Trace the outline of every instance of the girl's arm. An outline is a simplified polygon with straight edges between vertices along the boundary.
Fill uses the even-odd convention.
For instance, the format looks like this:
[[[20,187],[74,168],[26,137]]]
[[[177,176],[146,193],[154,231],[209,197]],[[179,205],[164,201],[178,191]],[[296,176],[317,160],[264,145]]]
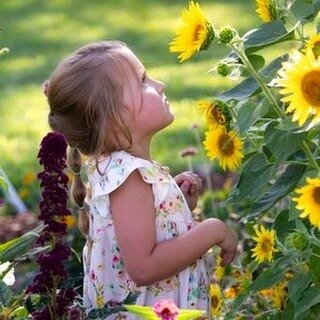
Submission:
[[[222,250],[224,263],[230,263],[236,254],[237,237],[223,222],[217,219],[208,219],[202,222],[189,231],[172,239],[159,243],[156,242],[156,233],[154,199],[151,187],[152,186],[144,182],[139,172],[136,170],[126,179],[125,183],[110,194],[111,210],[113,218],[116,235],[122,257],[127,271],[136,284],[145,286],[170,277],[178,273],[193,263],[207,251],[211,246],[216,245],[221,246]]]

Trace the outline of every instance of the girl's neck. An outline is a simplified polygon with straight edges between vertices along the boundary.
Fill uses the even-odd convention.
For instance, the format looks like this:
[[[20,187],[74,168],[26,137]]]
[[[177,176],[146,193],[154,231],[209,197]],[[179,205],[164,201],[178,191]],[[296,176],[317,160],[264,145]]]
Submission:
[[[151,161],[152,161],[150,154],[150,145],[151,139],[147,139],[149,140],[143,142],[141,141],[140,140],[138,144],[136,141],[133,141],[132,145],[128,151],[128,152],[137,157]]]

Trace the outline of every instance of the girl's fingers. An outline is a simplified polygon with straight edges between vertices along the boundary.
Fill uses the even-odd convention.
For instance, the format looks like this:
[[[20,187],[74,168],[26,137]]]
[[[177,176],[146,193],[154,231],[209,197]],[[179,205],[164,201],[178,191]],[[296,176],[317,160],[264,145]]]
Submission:
[[[185,194],[188,194],[190,189],[190,185],[191,186],[189,182],[186,180],[184,180],[180,186],[181,191]]]
[[[180,188],[185,181],[186,181],[190,182],[189,183],[192,187],[189,192],[190,193],[192,194],[199,193],[201,192],[203,188],[203,184],[202,180],[198,175],[191,172],[185,172],[175,177],[176,182]]]
[[[196,185],[192,185],[189,191],[190,196],[191,195],[195,195],[198,191],[198,187]]]

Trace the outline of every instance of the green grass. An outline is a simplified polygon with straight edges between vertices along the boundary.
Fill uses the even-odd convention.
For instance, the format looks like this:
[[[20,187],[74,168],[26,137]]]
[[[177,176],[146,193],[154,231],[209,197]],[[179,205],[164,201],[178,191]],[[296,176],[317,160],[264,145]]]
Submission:
[[[178,155],[178,151],[185,147],[196,143],[193,132],[189,128],[192,123],[203,124],[203,119],[194,106],[196,100],[212,96],[222,90],[232,86],[232,82],[206,73],[213,65],[227,53],[226,48],[216,45],[206,52],[202,52],[183,64],[179,64],[176,56],[168,52],[168,46],[179,23],[179,12],[189,1],[151,0],[93,0],[89,1],[71,0],[5,0],[0,2],[0,27],[3,31],[0,38],[0,47],[8,47],[11,51],[0,58],[0,113],[1,125],[0,146],[1,154],[0,163],[16,186],[20,186],[24,172],[39,170],[36,157],[39,143],[41,139],[49,129],[46,121],[48,109],[45,99],[41,91],[41,84],[50,74],[60,59],[83,44],[104,39],[118,39],[126,42],[144,63],[152,76],[160,79],[166,83],[166,92],[176,116],[175,123],[158,135],[154,140],[152,151],[154,157],[172,167],[173,174],[185,168],[185,163]],[[255,13],[254,1],[235,0],[231,1],[206,0],[200,2],[208,18],[219,26],[229,24],[236,27],[241,35],[261,22]]]

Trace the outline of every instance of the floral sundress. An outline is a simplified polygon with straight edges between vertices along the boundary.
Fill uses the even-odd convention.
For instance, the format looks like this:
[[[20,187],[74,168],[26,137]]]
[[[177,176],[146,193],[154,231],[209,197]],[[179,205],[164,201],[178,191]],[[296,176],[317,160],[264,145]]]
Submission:
[[[92,241],[92,247],[87,241],[83,249],[84,277],[83,300],[87,313],[93,308],[102,308],[107,300],[123,301],[129,292],[138,292],[139,296],[136,303],[140,305],[152,306],[161,299],[172,299],[178,307],[184,309],[201,309],[206,311],[209,319],[210,308],[209,303],[209,284],[208,263],[205,255],[173,277],[163,280],[147,286],[138,286],[132,281],[125,268],[117,242],[110,207],[109,194],[122,184],[134,170],[138,170],[146,183],[151,184],[154,196],[155,218],[158,243],[171,239],[186,232],[195,226],[195,222],[182,192],[170,174],[168,168],[160,165],[156,162],[135,157],[124,151],[119,151],[113,153],[108,157],[99,162],[100,174],[97,169],[95,161],[89,160],[86,165],[88,178],[88,186],[91,195],[85,200],[90,207],[90,214],[89,237]],[[138,319],[134,316],[126,313],[115,314],[104,319]]]

